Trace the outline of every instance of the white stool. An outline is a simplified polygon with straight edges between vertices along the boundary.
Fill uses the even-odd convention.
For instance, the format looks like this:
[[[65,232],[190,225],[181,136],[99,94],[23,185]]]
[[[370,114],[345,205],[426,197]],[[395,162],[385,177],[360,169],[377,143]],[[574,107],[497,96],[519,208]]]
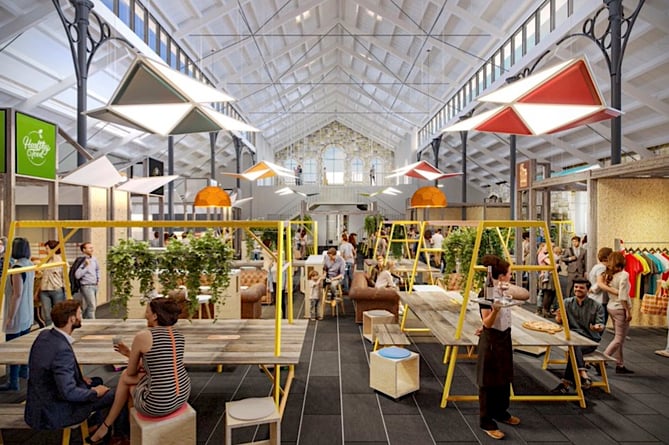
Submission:
[[[244,445],[252,444],[281,445],[281,435],[280,431],[281,417],[277,409],[276,405],[271,397],[264,397],[262,398],[250,398],[226,403],[225,430],[225,445],[232,445],[232,430],[236,428],[269,424],[269,430],[270,436],[268,440],[257,442],[250,442]]]
[[[374,326],[378,324],[389,324],[394,322],[394,316],[390,311],[379,309],[381,310],[369,310],[363,312],[363,336],[370,341],[373,342],[375,341],[374,332]]]
[[[413,352],[403,348],[392,347],[388,347],[370,353],[370,387],[391,397],[396,399],[412,392],[416,391],[420,388],[419,375],[419,354]]]
[[[130,415],[130,441],[131,445],[195,445],[197,440],[196,435],[196,412],[187,402],[182,408],[167,416],[155,418],[150,418],[137,413],[136,408],[131,408]]]
[[[201,294],[196,296],[199,304],[198,311],[198,315],[201,320],[202,318],[202,309],[204,305],[208,320],[212,318],[212,316],[209,305],[211,299],[211,295],[207,294]]]

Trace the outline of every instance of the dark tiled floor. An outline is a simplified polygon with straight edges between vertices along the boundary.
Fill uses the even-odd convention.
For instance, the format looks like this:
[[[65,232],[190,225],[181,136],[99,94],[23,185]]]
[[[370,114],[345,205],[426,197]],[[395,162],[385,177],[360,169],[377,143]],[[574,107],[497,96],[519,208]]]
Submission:
[[[404,445],[484,443],[494,442],[478,429],[478,404],[471,402],[450,403],[445,409],[438,408],[446,369],[441,360],[444,349],[429,337],[416,337],[411,349],[421,354],[421,389],[396,401],[369,389],[368,355],[372,345],[362,337],[361,326],[354,324],[352,304],[346,301],[347,315],[310,323],[301,358],[282,423],[282,440],[284,444],[361,444],[370,445],[381,444]],[[655,355],[652,351],[665,347],[666,329],[633,328],[625,348],[628,366],[637,372],[631,376],[617,376],[610,367],[611,395],[597,389],[587,391],[588,408],[582,409],[575,403],[512,403],[511,410],[523,420],[519,427],[502,427],[507,434],[505,443],[580,444],[592,445],[614,443],[669,443],[669,360]],[[210,367],[190,368],[193,390],[190,402],[198,413],[198,445],[221,444],[224,440],[223,414],[225,401],[247,397],[269,395],[271,388],[268,380],[253,366],[228,367],[220,374]],[[547,372],[540,370],[541,358],[515,353],[516,373],[514,388],[517,393],[539,393],[548,391],[557,384],[559,371]],[[59,444],[58,437],[26,431],[4,431],[5,444]],[[475,363],[462,363],[457,370],[452,393],[474,393]],[[267,428],[242,430],[234,435],[235,442],[266,438]],[[87,368],[88,374],[105,376],[112,385],[117,377],[109,368]],[[0,394],[0,402],[20,401],[24,394]],[[273,306],[264,307],[265,317],[273,315]],[[608,332],[602,344],[608,343],[612,337]],[[73,444],[81,443],[76,436]]]

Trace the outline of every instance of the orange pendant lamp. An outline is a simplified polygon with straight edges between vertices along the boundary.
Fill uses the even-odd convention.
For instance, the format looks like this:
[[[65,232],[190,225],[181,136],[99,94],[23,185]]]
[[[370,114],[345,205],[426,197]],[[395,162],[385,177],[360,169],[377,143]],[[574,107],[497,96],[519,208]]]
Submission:
[[[434,186],[425,186],[416,190],[412,196],[410,203],[412,208],[445,208],[447,205],[447,199],[443,192],[438,188]]]
[[[200,190],[195,197],[194,203],[194,207],[207,207],[211,208],[220,207],[231,207],[231,200],[228,194],[222,189],[216,186],[207,186]]]

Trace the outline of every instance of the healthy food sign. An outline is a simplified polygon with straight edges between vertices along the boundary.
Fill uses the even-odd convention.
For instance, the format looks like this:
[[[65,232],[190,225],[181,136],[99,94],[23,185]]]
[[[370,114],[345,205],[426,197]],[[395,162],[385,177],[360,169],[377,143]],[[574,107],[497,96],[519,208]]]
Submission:
[[[16,173],[22,175],[50,179],[55,179],[56,173],[56,125],[27,115],[16,111]]]

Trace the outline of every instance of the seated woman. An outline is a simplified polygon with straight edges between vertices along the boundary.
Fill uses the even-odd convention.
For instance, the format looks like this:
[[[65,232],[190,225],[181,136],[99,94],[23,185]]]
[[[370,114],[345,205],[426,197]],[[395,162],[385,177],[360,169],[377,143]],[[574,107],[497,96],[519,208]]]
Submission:
[[[377,276],[374,287],[377,288],[396,288],[396,286],[393,275],[391,274],[390,270],[394,264],[391,262],[386,262],[382,267]]]
[[[85,439],[88,444],[99,444],[108,442],[111,434],[110,426],[119,415],[131,396],[136,410],[143,415],[154,417],[166,416],[179,409],[189,398],[191,387],[191,382],[183,363],[185,340],[183,334],[173,329],[181,310],[178,304],[170,298],[158,298],[150,301],[146,308],[147,328],[136,334],[130,348],[122,342],[114,346],[115,350],[129,358],[127,367],[120,377],[117,387],[114,402],[107,416],[94,435]]]
[[[379,287],[376,284],[382,271],[386,270],[391,277],[393,282],[393,287],[401,286],[403,282],[402,278],[397,275],[392,274],[391,270],[393,265],[391,264],[386,267],[385,257],[381,255],[377,255],[376,260],[376,265],[372,267],[369,274],[366,276],[369,287]],[[381,288],[382,287],[386,287],[385,283]]]

